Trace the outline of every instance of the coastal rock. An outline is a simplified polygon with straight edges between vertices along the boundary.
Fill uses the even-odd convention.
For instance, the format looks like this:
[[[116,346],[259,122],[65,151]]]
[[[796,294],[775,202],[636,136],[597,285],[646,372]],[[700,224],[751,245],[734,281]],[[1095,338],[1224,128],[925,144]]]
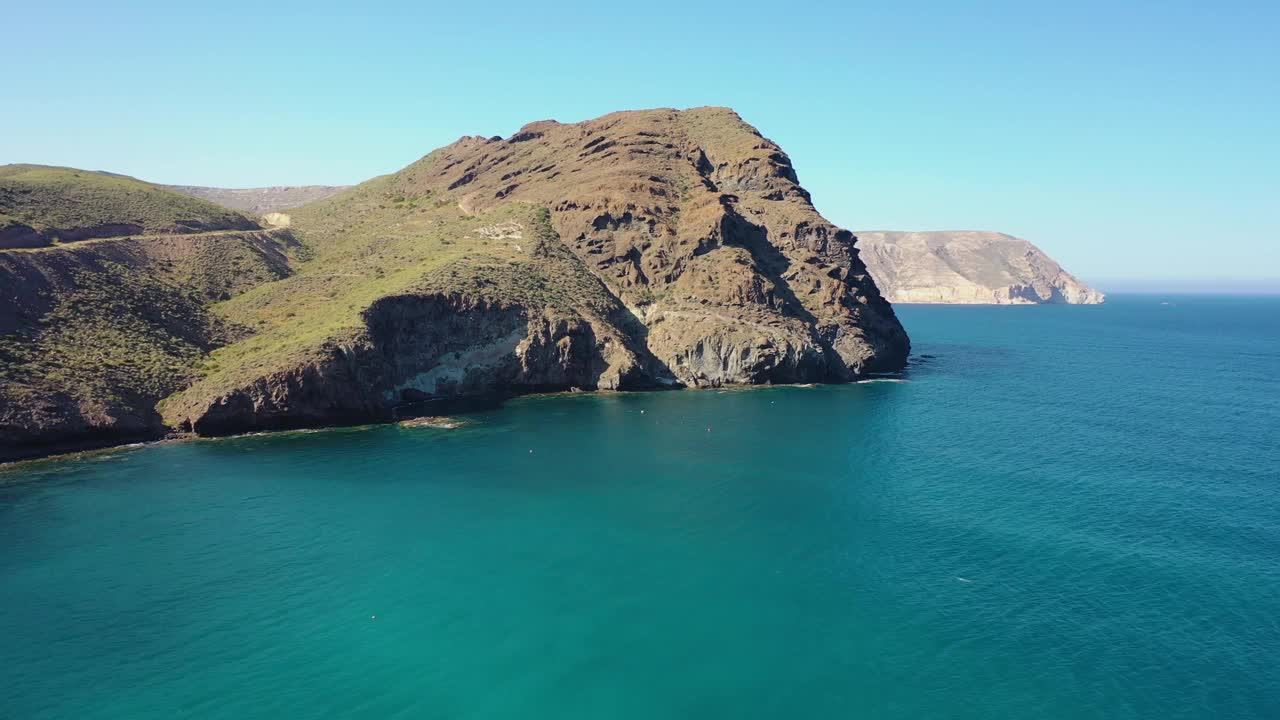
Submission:
[[[121,238],[0,254],[0,446],[0,461],[63,449],[73,449],[162,437],[168,430],[155,406],[159,400],[189,384],[196,374],[193,366],[210,350],[245,332],[209,312],[209,303],[233,297],[257,285],[287,277],[292,239],[283,231],[145,238]]]

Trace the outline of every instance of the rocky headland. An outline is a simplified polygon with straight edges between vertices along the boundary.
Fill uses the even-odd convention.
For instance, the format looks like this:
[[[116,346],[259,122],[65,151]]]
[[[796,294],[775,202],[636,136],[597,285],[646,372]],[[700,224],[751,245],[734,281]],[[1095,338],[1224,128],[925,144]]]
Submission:
[[[852,232],[832,226],[816,211],[783,150],[724,107],[617,113],[581,123],[534,122],[509,137],[466,137],[396,172],[266,219],[234,214],[247,229],[204,230],[188,237],[132,232],[102,240],[0,252],[0,273],[5,273],[0,326],[0,458],[80,441],[105,443],[180,430],[205,435],[391,420],[432,402],[481,394],[845,381],[903,368],[911,345],[859,256]],[[203,202],[157,186],[147,186],[178,202]]]

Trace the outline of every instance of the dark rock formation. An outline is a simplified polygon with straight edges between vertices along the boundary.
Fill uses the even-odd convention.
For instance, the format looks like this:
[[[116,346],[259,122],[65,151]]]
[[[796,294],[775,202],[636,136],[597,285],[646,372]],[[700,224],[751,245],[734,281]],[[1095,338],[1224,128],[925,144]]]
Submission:
[[[202,435],[391,420],[398,406],[437,397],[595,387],[608,364],[589,324],[575,318],[532,314],[527,307],[500,304],[457,295],[434,294],[384,297],[364,313],[369,332],[357,343],[328,345],[322,358],[266,377],[213,400],[189,428]]]

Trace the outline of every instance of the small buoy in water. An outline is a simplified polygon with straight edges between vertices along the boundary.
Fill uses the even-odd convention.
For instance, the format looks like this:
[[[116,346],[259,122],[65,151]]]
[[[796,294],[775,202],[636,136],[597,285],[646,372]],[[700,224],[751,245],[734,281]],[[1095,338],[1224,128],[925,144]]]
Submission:
[[[530,454],[533,454],[535,450],[531,449],[529,451]]]
[[[709,434],[712,430],[712,428],[711,427],[707,427],[707,431]]]
[[[371,620],[376,620],[376,615],[371,615]]]
[[[645,412],[646,411],[642,409],[641,411],[640,409],[640,414],[644,414]]]

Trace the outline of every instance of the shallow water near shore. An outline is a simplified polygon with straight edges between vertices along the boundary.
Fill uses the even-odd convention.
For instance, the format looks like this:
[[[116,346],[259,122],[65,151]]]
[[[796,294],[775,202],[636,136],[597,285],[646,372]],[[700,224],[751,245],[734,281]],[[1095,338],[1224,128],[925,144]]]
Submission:
[[[0,473],[0,714],[16,718],[495,718],[814,717],[1275,718],[1280,707],[1280,298],[1122,297],[1094,307],[899,307],[918,359],[902,382],[752,390],[544,396],[512,400],[499,409],[462,415],[454,428],[389,426],[156,445],[22,465]]]

